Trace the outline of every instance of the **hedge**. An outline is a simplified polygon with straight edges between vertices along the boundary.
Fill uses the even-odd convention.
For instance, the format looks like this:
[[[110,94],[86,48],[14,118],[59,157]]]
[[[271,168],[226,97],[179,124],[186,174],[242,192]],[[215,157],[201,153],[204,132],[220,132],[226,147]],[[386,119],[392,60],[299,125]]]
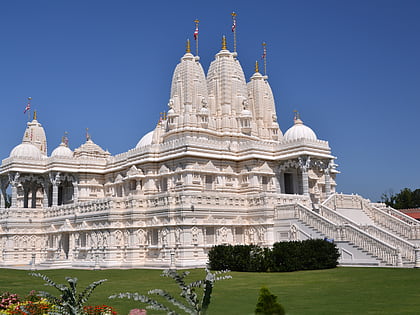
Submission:
[[[311,239],[309,240],[299,241],[279,242],[274,244],[272,249],[268,248],[263,248],[257,245],[219,245],[215,246],[210,250],[208,255],[209,263],[209,268],[213,270],[225,270],[255,272],[280,271],[292,271],[303,270],[326,269],[336,267],[338,263],[339,253],[336,245],[325,240],[317,239]]]

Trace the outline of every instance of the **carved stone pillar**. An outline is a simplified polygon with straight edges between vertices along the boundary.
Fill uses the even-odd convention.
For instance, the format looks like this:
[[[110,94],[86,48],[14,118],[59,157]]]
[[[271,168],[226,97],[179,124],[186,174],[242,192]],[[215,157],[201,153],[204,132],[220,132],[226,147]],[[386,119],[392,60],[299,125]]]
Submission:
[[[308,171],[310,163],[310,157],[299,157],[299,165],[301,169],[302,175],[302,181],[303,195],[308,196],[309,196],[309,186]]]
[[[330,175],[330,171],[329,167],[324,170],[325,182],[325,189],[326,197],[328,198],[331,194],[331,188]]]
[[[13,208],[17,207],[17,186],[19,182],[19,179],[20,175],[18,172],[14,174],[9,174],[9,179],[11,186],[11,190],[12,194],[11,199],[11,207]]]
[[[43,186],[43,207],[46,208],[49,206],[48,200],[49,190],[49,185],[47,181],[44,181]]]
[[[55,173],[57,174],[50,174],[50,180],[52,184],[52,206],[57,206],[58,204],[58,186],[60,183],[60,173]]]
[[[73,187],[73,202],[76,203],[78,202],[79,193],[78,188],[78,183],[75,179],[72,183]]]

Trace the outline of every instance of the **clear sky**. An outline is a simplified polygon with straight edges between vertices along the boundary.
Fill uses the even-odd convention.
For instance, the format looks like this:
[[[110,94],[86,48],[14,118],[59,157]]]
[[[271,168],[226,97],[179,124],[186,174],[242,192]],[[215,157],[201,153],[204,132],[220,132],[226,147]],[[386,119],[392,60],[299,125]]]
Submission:
[[[222,35],[227,35],[229,49],[233,50],[233,38],[231,30],[231,11],[237,12],[237,51],[247,79],[252,75],[255,61],[261,59],[263,41],[267,42],[267,72],[274,95],[281,129],[284,133],[293,123],[293,110],[298,110],[304,123],[312,128],[320,139],[329,141],[341,174],[337,176],[338,192],[357,193],[376,202],[384,192],[396,192],[405,187],[420,188],[420,147],[419,143],[420,81],[420,1],[374,0],[347,0],[221,1],[217,0],[207,1],[74,0],[70,1],[19,0],[0,2],[0,159],[6,158],[14,146],[20,144],[28,117],[23,114],[27,97],[32,97],[32,108],[36,109],[47,134],[49,154],[58,145],[64,132],[68,131],[71,150],[85,142],[85,128],[89,128],[93,141],[114,155],[132,149],[143,135],[154,128],[161,112],[167,110],[172,72],[185,50],[185,39],[190,38],[193,42],[194,20],[200,19],[199,53],[205,72],[219,49]]]

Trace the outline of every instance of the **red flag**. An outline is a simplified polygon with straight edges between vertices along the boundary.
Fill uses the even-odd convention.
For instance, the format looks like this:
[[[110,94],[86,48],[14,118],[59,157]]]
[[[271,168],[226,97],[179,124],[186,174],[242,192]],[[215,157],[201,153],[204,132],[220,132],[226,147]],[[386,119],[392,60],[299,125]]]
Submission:
[[[194,32],[194,39],[197,40],[199,32],[198,27],[198,25],[196,25],[196,28]]]
[[[262,59],[265,59],[266,57],[266,47],[264,46],[262,57]]]
[[[24,114],[29,110],[30,110],[31,107],[30,102],[28,102],[25,108],[24,113]]]

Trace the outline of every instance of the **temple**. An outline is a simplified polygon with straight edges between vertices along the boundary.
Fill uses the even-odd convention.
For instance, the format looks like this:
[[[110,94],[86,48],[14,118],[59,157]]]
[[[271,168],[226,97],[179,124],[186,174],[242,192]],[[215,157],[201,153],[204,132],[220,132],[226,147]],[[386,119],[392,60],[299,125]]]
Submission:
[[[277,120],[276,106],[267,76],[260,73],[257,65],[254,73],[247,81],[236,53],[229,51],[224,38],[221,47],[205,74],[199,57],[192,54],[188,45],[173,73],[167,113],[152,130],[141,138],[136,146],[121,154],[113,155],[104,150],[87,135],[85,143],[71,151],[66,138],[48,155],[46,134],[36,115],[27,125],[22,140],[2,162],[0,169],[0,267],[110,268],[172,267],[181,268],[206,266],[208,249],[217,244],[256,244],[268,246],[280,241],[325,238],[336,243],[341,253],[340,265],[396,266],[420,266],[420,255],[417,246],[420,236],[419,222],[385,205],[371,202],[357,195],[336,194],[337,164],[327,141],[319,139],[296,112],[290,128],[283,134]]]

